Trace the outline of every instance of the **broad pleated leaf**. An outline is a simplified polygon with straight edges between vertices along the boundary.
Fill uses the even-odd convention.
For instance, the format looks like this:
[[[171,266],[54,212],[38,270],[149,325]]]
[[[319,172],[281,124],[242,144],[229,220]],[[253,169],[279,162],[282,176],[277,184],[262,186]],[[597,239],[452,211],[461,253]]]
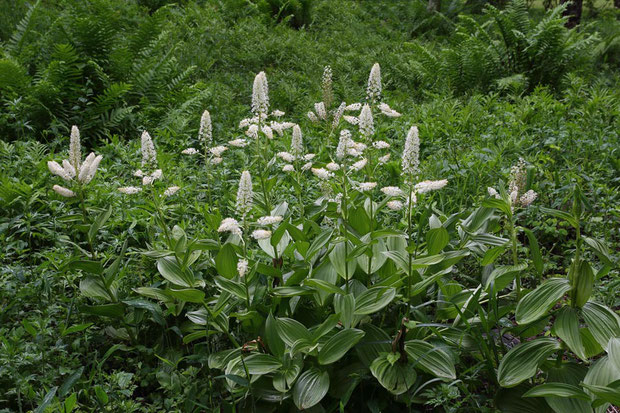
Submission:
[[[418,364],[438,377],[450,379],[456,379],[456,373],[454,364],[451,357],[443,350],[427,342],[420,340],[411,340],[406,342],[405,349],[414,365]]]
[[[359,342],[364,335],[364,331],[357,329],[345,329],[340,331],[330,338],[323,346],[319,352],[318,360],[320,364],[330,364],[336,362],[341,358],[354,346]]]
[[[528,342],[522,343],[511,349],[504,357],[501,361],[498,368],[498,380],[500,385],[504,387],[513,387],[535,375],[538,369],[538,365],[552,353],[560,348],[559,344],[556,340],[548,338],[541,338]]]
[[[564,294],[570,290],[570,285],[568,280],[563,278],[551,278],[537,288],[526,295],[520,300],[517,306],[515,315],[517,323],[522,324],[526,324],[535,321],[544,316],[547,312]]]
[[[394,395],[398,395],[407,391],[414,383],[417,377],[414,367],[411,363],[402,363],[398,360],[392,365],[388,359],[388,355],[383,354],[374,360],[370,367],[371,372],[381,385]]]
[[[321,401],[328,391],[330,382],[328,373],[313,368],[304,372],[303,372],[296,382],[293,391],[293,400],[298,409],[302,410],[307,409],[315,405]]]

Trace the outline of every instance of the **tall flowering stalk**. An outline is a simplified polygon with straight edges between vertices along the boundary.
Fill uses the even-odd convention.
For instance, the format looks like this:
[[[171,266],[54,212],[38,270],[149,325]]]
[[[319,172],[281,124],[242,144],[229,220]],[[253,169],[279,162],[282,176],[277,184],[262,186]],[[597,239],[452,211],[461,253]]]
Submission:
[[[382,86],[381,75],[381,71],[379,63],[375,63],[373,66],[369,75],[367,87],[367,95],[366,99],[371,105],[381,100]]]
[[[252,208],[253,202],[253,198],[252,179],[249,171],[246,170],[242,172],[240,179],[237,193],[236,206],[236,212],[241,216],[243,221],[245,222],[246,217]]]
[[[524,159],[520,158],[517,164],[511,168],[510,179],[508,187],[508,193],[502,190],[503,197],[497,190],[491,187],[487,189],[490,196],[497,199],[502,199],[510,206],[505,211],[507,214],[507,221],[509,228],[511,239],[511,248],[513,265],[518,266],[517,218],[516,211],[521,208],[526,208],[532,204],[537,197],[537,193],[532,190],[525,191],[527,180],[527,167]],[[521,277],[518,271],[515,277],[515,288],[517,302],[520,298],[521,294]]]
[[[55,161],[48,161],[48,168],[52,174],[60,177],[71,186],[71,189],[58,185],[53,185],[53,190],[60,195],[64,197],[71,198],[77,196],[79,197],[83,220],[85,224],[89,222],[88,213],[85,206],[85,186],[92,181],[98,169],[98,167],[102,159],[101,155],[95,155],[92,151],[82,163],[81,156],[81,148],[80,133],[78,127],[74,125],[71,129],[69,151],[69,160],[62,160],[62,166]],[[92,258],[95,258],[95,249],[89,236],[89,242]]]

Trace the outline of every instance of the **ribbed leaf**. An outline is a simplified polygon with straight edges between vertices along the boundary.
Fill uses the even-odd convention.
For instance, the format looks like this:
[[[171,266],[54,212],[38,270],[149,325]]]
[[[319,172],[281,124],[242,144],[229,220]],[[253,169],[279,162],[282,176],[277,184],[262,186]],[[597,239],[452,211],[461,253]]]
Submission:
[[[567,292],[570,290],[570,285],[568,280],[561,278],[551,278],[537,288],[526,295],[520,300],[517,306],[515,315],[517,323],[522,324],[526,324],[535,321],[545,315],[550,308]]]
[[[560,311],[555,320],[553,327],[555,334],[565,342],[573,353],[574,353],[581,359],[585,361],[587,357],[585,353],[585,349],[582,342],[580,332],[579,320],[577,312],[574,308],[566,306]]]
[[[319,352],[318,358],[319,364],[330,364],[335,362],[344,356],[353,346],[359,342],[364,335],[364,331],[356,329],[344,329],[332,336],[323,346]]]
[[[293,391],[293,400],[298,409],[302,410],[310,408],[320,402],[326,394],[329,388],[329,373],[313,368],[302,373],[295,384]]]
[[[528,379],[536,374],[539,364],[552,353],[560,348],[558,342],[553,339],[547,338],[542,338],[528,342],[519,344],[508,352],[501,361],[498,368],[498,378],[499,384],[503,387],[513,387]]]
[[[427,342],[420,340],[411,340],[406,342],[405,347],[406,352],[411,358],[414,365],[418,364],[425,368],[438,377],[450,379],[456,379],[456,373],[454,364],[451,357],[441,349]]]
[[[593,336],[603,349],[606,349],[610,339],[614,337],[620,337],[620,317],[610,309],[600,304],[593,302],[587,302],[582,309],[583,316]]]

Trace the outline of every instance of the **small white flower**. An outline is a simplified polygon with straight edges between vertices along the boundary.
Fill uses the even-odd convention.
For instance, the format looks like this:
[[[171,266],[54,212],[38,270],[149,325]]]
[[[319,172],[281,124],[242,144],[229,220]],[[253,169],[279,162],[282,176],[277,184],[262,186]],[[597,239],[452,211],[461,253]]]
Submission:
[[[257,224],[261,226],[263,226],[275,224],[280,223],[283,219],[283,217],[279,215],[275,215],[277,216],[265,216],[261,217],[257,220]]]
[[[400,117],[401,115],[400,113],[396,111],[391,108],[385,103],[380,103],[378,106],[381,112],[385,115],[389,117]]]
[[[79,168],[78,180],[83,183],[86,183],[86,180],[89,174],[91,166],[94,161],[96,157],[94,153],[92,151],[86,158]]]
[[[268,230],[265,230],[260,229],[253,231],[252,236],[254,239],[259,240],[267,239],[271,237],[272,232]]]
[[[364,105],[359,116],[359,129],[361,134],[367,138],[374,134],[374,122],[372,112],[370,107],[368,104],[364,104]]]
[[[301,130],[299,125],[294,125],[293,129],[291,141],[291,152],[293,156],[298,157],[304,152],[303,143],[303,139]]]
[[[493,187],[488,187],[487,189],[489,196],[493,197],[497,199],[499,199],[501,198],[499,194],[496,189],[492,188]]]
[[[342,160],[348,152],[352,144],[351,133],[349,130],[345,129],[340,132],[339,142],[336,151],[336,159]]]
[[[361,192],[364,192],[373,190],[377,185],[377,183],[373,182],[362,182],[364,183],[359,183],[358,188]]]
[[[340,165],[334,162],[331,162],[326,165],[326,168],[331,171],[336,171],[340,169]]]
[[[270,125],[271,129],[277,133],[279,137],[280,136],[283,136],[283,133],[284,129],[282,123],[271,121]]]
[[[130,186],[131,187],[122,187],[118,188],[118,191],[124,194],[128,195],[132,195],[140,192],[141,190],[142,192],[142,188]]]
[[[311,154],[307,154],[303,156],[303,159],[306,161],[310,161],[314,159],[315,158],[315,154],[309,153]]]
[[[344,120],[353,125],[357,125],[359,123],[359,119],[358,118],[354,116],[345,115],[343,116]]]
[[[387,205],[389,209],[397,211],[402,209],[403,207],[403,202],[402,202],[398,200],[387,201]]]
[[[98,167],[102,159],[102,155],[97,155],[94,159],[89,165],[89,169],[86,175],[86,176],[82,182],[86,184],[88,184],[94,177],[98,169]]]
[[[221,157],[222,153],[228,149],[226,146],[224,146],[220,145],[209,149],[210,153],[215,157]]]
[[[214,165],[216,165],[220,164],[223,160],[223,158],[219,157],[215,157],[211,159],[211,163]]]
[[[377,141],[373,142],[373,147],[377,149],[386,149],[390,148],[390,144],[382,140]]]
[[[288,129],[293,128],[298,124],[291,122],[283,122],[282,125],[283,129]]]
[[[381,80],[381,76],[380,65],[377,63],[375,63],[372,68],[368,79],[367,90],[367,100],[371,102],[377,100],[381,100],[382,84]]]
[[[218,229],[218,232],[230,232],[235,235],[241,236],[242,234],[238,221],[233,218],[225,218],[221,223]]]
[[[390,154],[386,154],[378,159],[378,163],[380,164],[384,164],[388,162],[390,159]]]
[[[268,139],[273,139],[273,131],[270,126],[264,125],[261,129],[262,131]]]
[[[396,197],[403,196],[403,192],[400,188],[393,186],[387,186],[389,187],[385,187],[381,188],[381,191],[386,195],[392,197]]]
[[[268,114],[269,105],[268,86],[267,78],[265,74],[262,70],[260,73],[256,75],[253,86],[252,105],[252,112],[256,115]]]
[[[248,145],[248,143],[246,139],[241,138],[239,139],[232,140],[228,142],[229,145],[235,147],[242,148]]]
[[[212,126],[210,114],[206,109],[201,116],[200,125],[198,136],[199,140],[204,143],[205,146],[210,146],[212,139]]]
[[[252,123],[252,119],[250,118],[246,118],[241,120],[238,127],[241,129],[244,128],[248,127]]]
[[[200,152],[196,149],[192,147],[188,148],[182,151],[182,154],[189,155],[193,155],[198,153]]]
[[[151,137],[145,129],[141,136],[142,168],[155,168],[157,165],[156,155],[156,151]]]
[[[350,104],[345,107],[345,111],[358,111],[362,108],[362,104],[360,103],[352,103],[354,104]]]
[[[142,179],[142,184],[143,186],[147,186],[152,184],[154,180],[152,176],[148,175],[150,176],[144,176]]]
[[[342,102],[338,108],[334,111],[333,117],[332,128],[336,128],[338,125],[343,115],[346,106],[345,102]]]
[[[296,159],[295,158],[291,153],[287,152],[279,152],[275,155],[278,157],[287,162],[292,162]]]
[[[290,164],[286,164],[282,169],[283,172],[293,172],[294,170],[294,166]]]
[[[153,179],[154,180],[160,179],[163,175],[163,173],[161,169],[156,169],[151,175],[151,176]]]
[[[420,172],[419,167],[419,150],[420,144],[418,130],[417,126],[412,126],[409,130],[406,139],[403,151],[401,165],[402,173],[408,177],[408,179],[415,177]]]
[[[237,193],[236,205],[236,209],[237,213],[244,217],[251,210],[253,202],[253,194],[251,176],[248,170],[242,172]]]
[[[350,166],[350,169],[354,171],[358,171],[362,169],[366,166],[367,162],[367,159],[364,158],[359,161],[356,162]]]
[[[302,171],[306,171],[310,169],[311,167],[312,169],[312,162],[308,162],[304,164],[301,169]]]
[[[312,168],[312,173],[316,176],[321,179],[327,180],[333,176],[333,174],[327,170],[323,168]]]
[[[310,110],[307,114],[308,119],[313,122],[318,122],[319,120],[315,113],[311,111]]]
[[[72,164],[67,160],[63,160],[62,163],[62,169],[65,171],[66,175],[72,179],[76,176],[76,171]]]
[[[243,278],[247,272],[248,268],[248,261],[244,259],[242,259],[238,261],[237,266],[237,270],[240,278]]]
[[[274,110],[271,115],[275,117],[281,117],[285,115],[285,112],[278,110]]]
[[[80,134],[79,130],[77,126],[73,125],[71,131],[70,137],[69,160],[76,172],[79,171],[81,160],[81,149]]]
[[[135,171],[133,175],[136,177],[142,177],[144,176],[144,172],[140,169],[139,169]]]
[[[60,195],[64,197],[74,197],[75,195],[75,193],[69,189],[58,185],[54,185],[53,188],[54,191]]]
[[[249,126],[246,132],[246,135],[251,138],[253,139],[257,139],[258,137],[258,126],[257,124],[253,124]]]
[[[181,188],[178,186],[173,186],[171,187],[170,187],[165,190],[163,195],[167,197],[169,197],[175,194]]]
[[[322,120],[326,120],[327,116],[327,115],[324,102],[319,102],[314,104],[317,117]]]
[[[519,198],[522,207],[527,207],[532,204],[537,197],[538,195],[535,191],[531,190],[529,190]]]
[[[444,179],[442,180],[434,181],[426,180],[428,181],[423,181],[415,185],[415,191],[418,193],[424,193],[432,191],[441,189],[447,185],[448,181]]]
[[[50,172],[54,175],[60,176],[62,178],[67,181],[73,180],[72,179],[72,177],[70,173],[64,168],[61,165],[54,161],[48,161],[48,168]]]

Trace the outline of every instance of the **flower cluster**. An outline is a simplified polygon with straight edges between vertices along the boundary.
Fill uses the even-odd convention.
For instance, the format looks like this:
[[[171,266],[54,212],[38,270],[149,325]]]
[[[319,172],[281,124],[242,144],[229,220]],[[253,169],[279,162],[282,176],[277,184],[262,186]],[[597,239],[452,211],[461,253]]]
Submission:
[[[538,195],[535,191],[531,190],[525,191],[527,183],[527,167],[524,159],[520,158],[517,164],[512,167],[511,170],[510,179],[508,187],[508,200],[510,201],[511,209],[514,210],[514,207],[519,207],[526,208],[534,202]],[[501,196],[496,189],[491,187],[487,188],[489,195],[501,200]]]
[[[71,132],[70,139],[69,156],[69,160],[63,160],[61,165],[54,161],[48,161],[48,168],[52,174],[59,176],[67,182],[79,185],[85,185],[92,181],[98,169],[98,167],[102,159],[101,155],[96,156],[92,151],[82,163],[81,150],[80,133],[77,126],[73,126]],[[53,190],[60,195],[66,197],[73,197],[76,195],[74,191],[68,188],[58,185],[54,185]]]

